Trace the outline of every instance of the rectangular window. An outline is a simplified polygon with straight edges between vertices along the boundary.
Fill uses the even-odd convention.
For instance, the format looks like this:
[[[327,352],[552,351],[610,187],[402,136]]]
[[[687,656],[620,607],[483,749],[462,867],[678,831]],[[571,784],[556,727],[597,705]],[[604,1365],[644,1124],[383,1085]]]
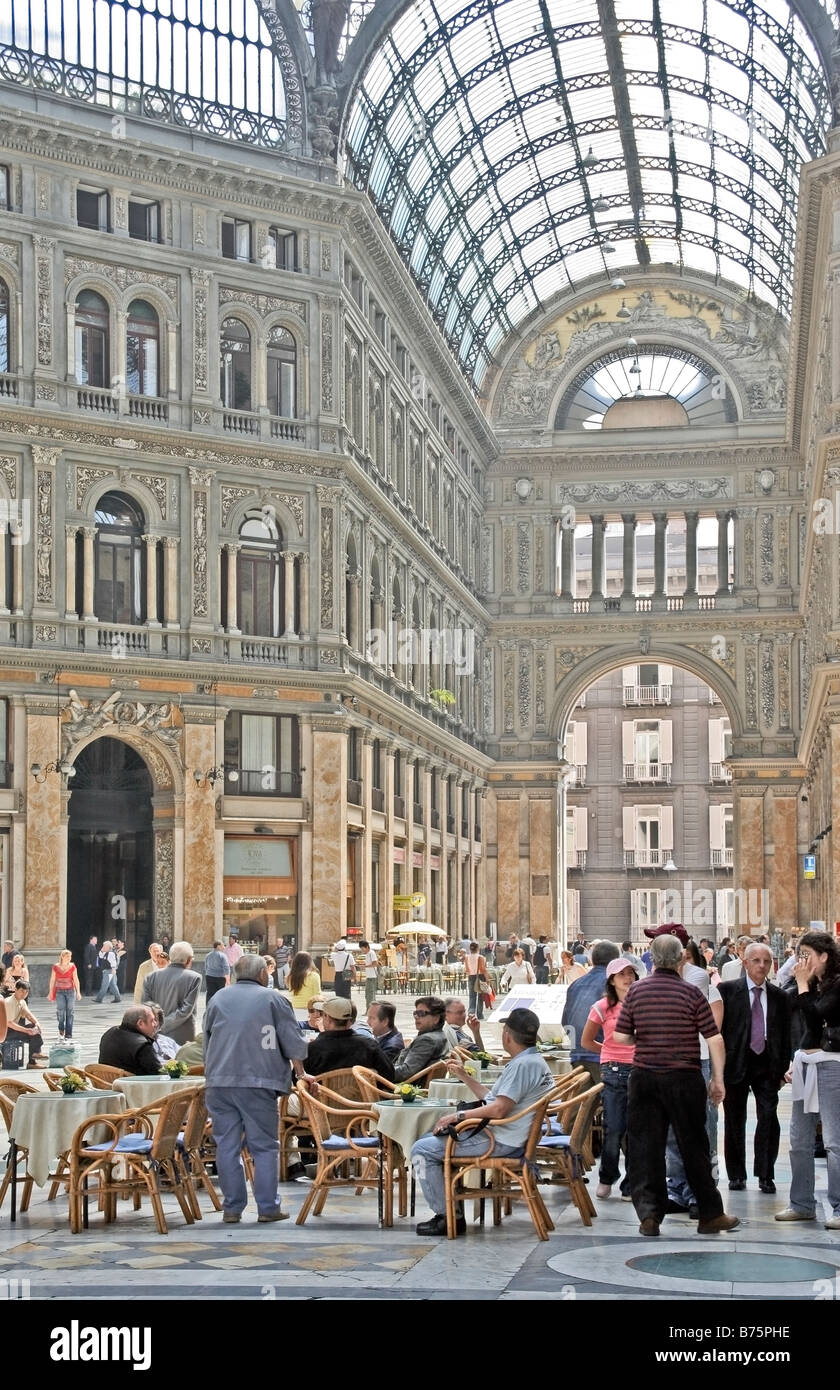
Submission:
[[[228,795],[256,795],[295,796],[300,794],[299,739],[299,724],[296,716],[279,716],[241,713],[234,711],[228,715],[225,725],[225,790]]]
[[[0,210],[5,211],[11,210],[10,191],[11,180],[10,179],[10,172],[8,166],[0,165]]]
[[[150,242],[161,242],[161,227],[160,204],[154,201],[130,200],[128,206],[128,228],[130,237]]]
[[[227,258],[242,261],[251,261],[251,225],[248,221],[226,217],[222,221],[222,255]]]
[[[8,701],[3,698],[0,702],[0,787],[10,787],[12,768],[9,759],[9,734]]]
[[[76,200],[77,222],[80,227],[96,230],[105,231],[110,230],[110,201],[108,192],[81,189],[77,189]]]
[[[297,233],[281,227],[271,227],[268,233],[268,244],[267,267],[290,271],[298,270],[297,255]]]
[[[372,746],[372,785],[374,789],[382,790],[382,769],[381,744],[378,740],[374,740]]]

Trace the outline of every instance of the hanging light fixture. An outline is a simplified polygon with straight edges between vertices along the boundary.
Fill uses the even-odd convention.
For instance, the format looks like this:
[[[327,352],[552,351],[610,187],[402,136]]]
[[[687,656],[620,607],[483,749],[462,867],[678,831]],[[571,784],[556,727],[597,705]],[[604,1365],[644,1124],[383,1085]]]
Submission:
[[[610,287],[615,290],[623,290],[626,286],[626,281],[618,275],[610,281]]]
[[[593,210],[597,213],[602,213],[609,210],[609,205],[603,196],[599,196],[593,205]]]
[[[588,170],[597,166],[599,162],[598,158],[594,153],[591,143],[586,154],[582,160],[582,166]]]
[[[627,309],[625,300],[622,298],[622,305],[616,313],[616,318],[619,320],[629,320],[632,316],[631,311]]]
[[[61,691],[58,671],[46,675],[47,680],[56,682],[57,694],[57,747],[56,758],[44,765],[34,761],[30,766],[30,772],[35,782],[40,785],[46,782],[48,776],[54,773],[60,774],[67,782],[76,775],[77,770],[70,760],[61,756]]]

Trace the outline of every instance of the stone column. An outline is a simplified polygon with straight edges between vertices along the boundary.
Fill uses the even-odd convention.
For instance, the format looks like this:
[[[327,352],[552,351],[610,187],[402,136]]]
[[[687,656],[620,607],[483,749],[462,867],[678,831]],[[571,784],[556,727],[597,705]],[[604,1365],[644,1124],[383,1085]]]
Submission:
[[[160,626],[158,615],[157,574],[157,537],[149,534],[142,537],[146,547],[146,592],[147,626]]]
[[[347,851],[347,732],[342,720],[315,716],[312,721],[313,737],[313,773],[312,828],[314,849],[312,867],[312,939],[316,939],[327,922],[336,939],[345,935],[346,923]]]
[[[76,547],[78,527],[74,525],[67,525],[65,529],[65,617],[72,620],[77,618],[76,603]],[[2,583],[5,588],[5,566],[0,564],[2,572]],[[5,595],[1,606],[5,607]]]
[[[666,555],[666,546],[668,515],[662,512],[654,512],[653,517],[655,529],[654,538],[654,583],[653,598],[664,598],[667,592]]]
[[[22,943],[28,949],[63,945],[65,928],[65,891],[66,823],[63,816],[64,780],[59,774],[49,774],[40,785],[29,774],[29,765],[37,762],[43,767],[56,759],[57,743],[56,700],[43,697],[27,700],[26,723],[26,799],[27,803],[25,861],[25,922],[15,934],[23,937]]]
[[[164,553],[164,621],[168,627],[178,627],[178,570],[177,566],[178,542],[177,537],[163,537]]]
[[[551,891],[551,868],[553,833],[553,793],[549,791],[530,796],[528,803],[529,867],[530,871],[529,894],[529,933],[536,938],[543,934],[550,938],[552,934]]]
[[[309,618],[310,590],[310,558],[308,552],[298,552],[300,581],[300,636],[302,640],[309,636],[310,626]]]
[[[282,557],[284,564],[284,622],[285,626],[283,636],[288,639],[296,635],[294,626],[295,594],[295,553],[290,551],[282,552]]]
[[[728,523],[730,515],[728,511],[723,510],[716,513],[718,526],[717,547],[717,596],[725,596],[729,595],[728,574]]]
[[[115,336],[114,351],[115,373],[110,385],[117,395],[127,396],[126,330],[127,326],[127,316],[125,312],[117,311],[115,318]]]
[[[361,852],[361,863],[356,864],[356,872],[360,880],[360,906],[361,922],[364,934],[373,937],[372,909],[372,795],[373,773],[373,739],[366,735],[361,740],[361,770],[363,822],[362,835],[358,842]]]
[[[636,586],[635,532],[638,524],[635,513],[622,513],[623,533],[623,582],[622,599],[630,600],[635,598]]]
[[[82,527],[83,541],[83,621],[92,622],[96,621],[94,609],[94,553],[95,527]]]
[[[561,525],[559,532],[561,539],[561,575],[560,592],[562,597],[572,601],[576,595],[576,565],[575,544],[576,530],[574,526],[565,527]]]
[[[750,919],[756,916],[763,917],[762,904],[762,891],[765,886],[765,846],[764,787],[737,780],[733,782],[734,803],[735,845],[733,882],[740,894],[735,900],[736,919],[733,934],[747,934],[751,925]]]
[[[193,775],[194,770],[204,770],[217,766],[217,711],[192,707],[184,710],[184,754],[186,771],[184,797],[184,845],[183,920],[184,938],[195,947],[210,947],[217,936],[221,917],[221,874],[218,859],[222,846],[222,836],[217,847],[216,820],[216,798],[213,787],[197,784]]]
[[[590,516],[592,526],[591,575],[591,587],[590,600],[604,599],[605,522],[604,514]]]
[[[10,598],[10,608],[13,613],[18,614],[22,612],[24,588],[23,577],[23,558],[25,538],[20,521],[10,523],[11,542],[13,555],[12,594]]]
[[[771,866],[770,901],[770,922],[773,928],[784,932],[787,937],[800,923],[798,892],[800,876],[798,871],[791,871],[798,864],[797,847],[797,822],[798,788],[778,789],[774,787],[772,797],[772,832],[773,854]]]
[[[241,547],[237,544],[227,543],[224,547],[226,553],[227,573],[227,632],[237,634],[240,630],[238,625],[237,557]]]
[[[8,528],[6,521],[0,521],[0,613],[6,614],[9,610],[7,602],[6,583],[6,562],[7,532]]]
[[[685,598],[696,598],[697,594],[697,532],[699,517],[697,512],[684,512],[686,529],[685,535],[686,575],[684,594]]]
[[[520,794],[507,794],[497,789],[497,825],[498,935],[499,940],[513,932],[519,934],[520,922]]]
[[[393,807],[394,787],[394,747],[383,741],[382,755],[383,761],[383,785],[386,833],[384,849],[380,849],[380,939],[384,940],[388,929],[394,922],[393,900],[396,890],[394,879],[394,811]]]

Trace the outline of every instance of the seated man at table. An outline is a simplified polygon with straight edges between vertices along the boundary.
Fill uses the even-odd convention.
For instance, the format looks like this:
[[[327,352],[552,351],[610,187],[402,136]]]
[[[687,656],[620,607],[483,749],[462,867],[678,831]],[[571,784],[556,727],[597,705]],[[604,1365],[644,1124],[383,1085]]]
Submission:
[[[480,1029],[480,1023],[476,1015],[467,1016],[466,1006],[462,1000],[456,997],[450,997],[445,1000],[445,1021],[443,1031],[450,1043],[451,1048],[465,1048],[471,1051],[485,1051]],[[469,1033],[465,1031],[465,1025],[470,1029]]]
[[[5,1014],[7,1027],[6,1036],[7,1040],[25,1041],[29,1049],[29,1067],[36,1068],[47,1059],[42,1050],[43,1045],[39,1022],[27,1007],[29,984],[22,980],[15,983],[11,996],[2,1001]]]
[[[396,1006],[388,1001],[379,1001],[372,1004],[367,1011],[367,1022],[380,1049],[394,1062],[405,1047],[403,1035],[395,1026]]]
[[[179,1049],[179,1044],[171,1037],[162,1032],[164,1015],[161,1006],[156,1003],[149,1006],[155,1016],[157,1028],[153,1043],[155,1052],[161,1066],[167,1061],[175,1059]]]
[[[418,1074],[434,1063],[448,1056],[451,1050],[451,1045],[443,1030],[445,1018],[445,1005],[443,1000],[434,996],[423,996],[415,1001],[414,1018],[418,1033],[413,1042],[400,1053],[395,1066],[395,1077],[398,1082],[410,1081]]]
[[[448,1137],[442,1131],[466,1118],[474,1122],[512,1119],[513,1123],[498,1129],[493,1152],[498,1156],[522,1154],[533,1119],[533,1114],[523,1115],[518,1123],[515,1117],[553,1089],[554,1078],[536,1046],[540,1020],[532,1010],[518,1008],[511,1011],[502,1032],[502,1046],[512,1059],[502,1074],[489,1089],[472,1079],[462,1067],[450,1063],[450,1072],[468,1085],[477,1099],[486,1102],[466,1115],[462,1113],[447,1114],[439,1119],[433,1132],[416,1141],[411,1150],[412,1165],[426,1200],[435,1215],[416,1226],[418,1235],[443,1236],[447,1235],[445,1189],[443,1177],[444,1156]],[[464,1131],[457,1136],[458,1157],[484,1154],[492,1143],[487,1128],[478,1133]],[[459,1209],[456,1222],[456,1234],[464,1234],[467,1222]]]
[[[356,1033],[352,1028],[354,1010],[351,1001],[338,995],[324,1003],[324,1030],[309,1046],[306,1061],[306,1070],[309,1075],[318,1076],[324,1072],[361,1066],[374,1070],[387,1080],[394,1080],[393,1062],[382,1052],[375,1040]]]
[[[153,1043],[157,1032],[157,1019],[149,1005],[133,1005],[125,1011],[120,1025],[112,1027],[105,1032],[100,1040],[98,1062],[102,1064],[117,1067],[136,1075],[156,1075],[160,1073],[161,1063],[155,1052]]]

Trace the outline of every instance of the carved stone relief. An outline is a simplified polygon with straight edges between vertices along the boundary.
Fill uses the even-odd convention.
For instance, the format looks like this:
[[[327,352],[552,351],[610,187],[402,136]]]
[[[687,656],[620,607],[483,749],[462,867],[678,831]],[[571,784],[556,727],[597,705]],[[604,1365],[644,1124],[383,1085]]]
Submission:
[[[166,477],[161,475],[138,473],[134,475],[139,483],[143,485],[150,491],[157,501],[162,519],[167,520],[167,489],[168,481]]]
[[[535,574],[534,579],[535,591],[539,593],[545,592],[546,588],[545,561],[545,529],[543,525],[537,523],[535,534],[535,559],[534,564]]]
[[[34,239],[36,254],[37,319],[37,364],[41,367],[49,367],[52,362],[53,265],[55,240],[37,235]]]
[[[219,291],[219,305],[233,302],[245,304],[252,308],[262,317],[279,312],[288,312],[302,321],[306,321],[307,307],[305,302],[277,296],[242,290],[232,287],[220,286]]]
[[[331,629],[334,624],[334,595],[333,576],[334,534],[335,518],[332,503],[322,504],[320,520],[320,555],[321,589],[320,622],[321,629]]]
[[[171,938],[174,933],[174,838],[172,830],[155,830],[155,882],[154,931],[157,938],[167,933]]]
[[[196,247],[204,247],[206,244],[206,214],[205,209],[198,207],[193,207],[193,242]]]
[[[790,513],[787,509],[779,515],[778,522],[778,582],[780,586],[788,586],[790,582],[789,567],[790,537]]]
[[[230,515],[234,508],[242,501],[249,497],[255,497],[255,489],[247,487],[238,487],[226,485],[222,485],[220,492],[221,524],[223,528],[227,526]]]
[[[762,721],[765,728],[770,729],[775,728],[775,704],[774,649],[772,641],[763,638],[760,644],[761,678],[761,705]]]
[[[757,728],[758,722],[757,689],[758,684],[757,671],[757,643],[755,639],[750,639],[745,643],[744,652],[746,723],[748,728]]]
[[[514,592],[514,579],[513,575],[514,559],[514,530],[508,526],[503,526],[502,532],[503,592],[511,594]]]
[[[535,660],[535,704],[534,709],[535,729],[541,731],[545,729],[546,717],[546,679],[547,657],[547,644],[543,642],[536,645]]]
[[[64,282],[65,288],[76,278],[81,275],[94,275],[106,280],[121,291],[140,283],[156,287],[168,297],[172,304],[177,306],[179,281],[176,276],[150,270],[138,265],[133,266],[113,263],[66,254],[64,261]]]
[[[773,572],[773,513],[766,512],[761,515],[760,526],[760,547],[761,581],[764,586],[772,586],[774,577]]]
[[[755,584],[755,527],[753,518],[748,518],[744,521],[742,537],[742,563],[743,585],[748,588],[753,588]]]
[[[114,691],[104,700],[81,700],[75,690],[70,688],[67,707],[63,710],[61,731],[63,752],[67,754],[78,743],[92,734],[117,728],[127,732],[142,730],[144,734],[158,740],[166,747],[173,750],[179,747],[183,723],[181,713],[177,705],[170,702],[145,704],[135,699],[124,699],[120,691]],[[167,774],[167,784],[171,780]]]
[[[483,674],[482,687],[483,709],[483,731],[487,736],[494,732],[494,719],[493,712],[494,708],[493,691],[493,659],[491,650],[487,647],[483,653]]]
[[[518,685],[519,707],[519,718],[520,728],[526,732],[530,726],[531,706],[531,648],[524,644],[519,647],[519,676]]]
[[[0,242],[0,257],[15,265],[18,265],[20,254],[20,247],[18,243],[4,242]]]
[[[203,270],[192,268],[190,272],[193,292],[193,371],[195,392],[206,393],[208,389],[208,328],[207,324],[209,273]]]
[[[193,523],[192,527],[193,561],[193,617],[207,617],[208,611],[207,571],[208,499],[206,488],[210,477],[199,470],[190,469],[190,477],[194,488],[192,503]]]
[[[791,727],[791,637],[778,639],[778,670],[779,728],[788,731]]]
[[[658,479],[597,483],[554,484],[553,501],[557,503],[591,504],[610,503],[626,505],[671,501],[704,500],[733,497],[733,483],[730,477],[721,476],[713,478],[684,478],[668,480]]]
[[[530,589],[530,526],[526,523],[519,523],[518,530],[517,568],[518,591],[523,594],[528,593]]]
[[[52,499],[53,473],[52,469],[36,469],[37,507],[36,559],[37,576],[36,592],[38,604],[52,605],[53,600],[53,542]]]
[[[330,240],[322,234],[321,241],[321,267],[322,271],[329,272],[332,268],[332,252]]]
[[[85,500],[89,491],[94,484],[103,479],[117,476],[116,469],[108,468],[99,468],[77,465],[75,471],[76,486],[75,499],[75,509],[80,512],[84,510]]]
[[[514,733],[515,700],[515,643],[503,643],[503,722],[505,735]]]
[[[17,486],[18,470],[18,460],[16,456],[0,456],[0,469],[8,491],[9,498],[13,500],[17,498],[18,492]]]
[[[333,413],[334,409],[334,376],[333,353],[333,317],[331,312],[322,312],[321,317],[321,408],[324,412]]]

